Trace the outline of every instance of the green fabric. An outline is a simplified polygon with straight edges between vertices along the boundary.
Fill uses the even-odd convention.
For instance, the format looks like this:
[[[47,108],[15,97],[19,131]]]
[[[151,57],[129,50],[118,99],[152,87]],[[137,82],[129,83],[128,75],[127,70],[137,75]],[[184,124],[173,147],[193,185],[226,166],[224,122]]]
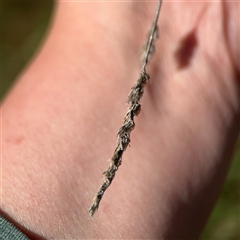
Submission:
[[[19,230],[11,223],[5,218],[0,214],[0,240],[29,240],[29,238]]]

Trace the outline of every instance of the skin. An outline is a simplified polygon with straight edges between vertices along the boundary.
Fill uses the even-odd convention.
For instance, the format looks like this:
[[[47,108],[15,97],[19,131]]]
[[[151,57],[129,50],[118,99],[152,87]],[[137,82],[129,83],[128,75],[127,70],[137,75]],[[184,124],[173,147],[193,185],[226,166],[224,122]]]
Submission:
[[[97,190],[101,183],[101,174],[107,167],[115,146],[116,135],[127,109],[126,100],[131,87],[140,74],[139,51],[144,42],[153,18],[155,3],[142,3],[134,1],[120,2],[72,2],[64,1],[57,4],[52,27],[43,46],[35,58],[21,76],[2,104],[2,151],[1,212],[15,223],[33,239],[101,239],[197,239],[201,232],[218,195],[227,173],[235,143],[239,132],[240,103],[240,71],[239,24],[240,4],[236,2],[164,2],[159,20],[160,36],[156,44],[155,52],[146,70],[152,78],[147,85],[141,102],[142,110],[136,120],[136,126],[131,136],[131,147],[124,153],[123,162],[112,184],[104,196],[99,209],[92,220],[88,215],[88,209]]]

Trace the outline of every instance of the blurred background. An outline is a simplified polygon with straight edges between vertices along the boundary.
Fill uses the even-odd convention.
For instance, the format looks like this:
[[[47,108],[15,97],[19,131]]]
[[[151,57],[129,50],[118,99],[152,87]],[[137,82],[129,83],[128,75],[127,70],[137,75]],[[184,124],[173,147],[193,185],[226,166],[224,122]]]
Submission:
[[[38,1],[30,1],[18,0],[12,1],[4,0],[0,0],[1,8],[1,67],[1,93],[0,98],[2,99],[13,84],[15,79],[21,72],[28,62],[32,58],[43,41],[51,21],[54,8],[54,3],[52,0]],[[235,152],[232,165],[218,201],[212,213],[201,237],[201,239],[206,239],[213,240],[217,239],[226,240],[240,240],[240,139],[239,139]]]

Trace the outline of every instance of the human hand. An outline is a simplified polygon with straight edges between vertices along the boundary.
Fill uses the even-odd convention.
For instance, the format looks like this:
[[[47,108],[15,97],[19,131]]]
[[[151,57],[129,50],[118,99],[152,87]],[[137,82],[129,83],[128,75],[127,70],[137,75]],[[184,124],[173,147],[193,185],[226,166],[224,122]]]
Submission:
[[[58,7],[54,25],[44,47],[38,57],[21,78],[18,84],[3,104],[3,157],[2,210],[31,231],[48,238],[123,238],[194,239],[198,237],[218,194],[228,168],[230,157],[238,132],[239,104],[239,51],[237,37],[240,25],[236,24],[239,4],[227,2],[187,3],[164,3],[159,21],[160,36],[156,44],[156,50],[147,70],[151,77],[142,99],[142,111],[136,119],[136,126],[131,137],[131,146],[123,156],[123,162],[94,219],[88,219],[88,209],[99,184],[101,175],[108,165],[105,161],[110,158],[115,144],[115,137],[127,107],[125,103],[128,92],[138,77],[139,71],[139,50],[144,41],[153,17],[155,3],[128,2],[124,3],[91,3],[61,2]]]

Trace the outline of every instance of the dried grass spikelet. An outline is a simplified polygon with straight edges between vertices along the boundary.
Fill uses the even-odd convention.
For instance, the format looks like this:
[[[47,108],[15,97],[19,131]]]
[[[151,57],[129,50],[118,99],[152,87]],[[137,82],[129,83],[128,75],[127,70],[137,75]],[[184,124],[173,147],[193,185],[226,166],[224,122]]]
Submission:
[[[122,157],[124,152],[127,148],[130,142],[130,134],[132,130],[133,130],[135,126],[134,117],[140,113],[141,107],[140,103],[139,103],[144,91],[144,87],[150,78],[145,69],[153,50],[154,46],[154,42],[156,38],[157,28],[157,24],[162,2],[163,1],[159,0],[156,10],[155,15],[148,38],[144,54],[142,68],[139,79],[137,81],[131,89],[130,94],[129,92],[127,103],[130,105],[125,116],[123,124],[120,128],[117,134],[117,141],[115,150],[111,159],[111,162],[108,168],[103,174],[103,182],[93,200],[93,202],[89,210],[90,217],[92,217],[98,208],[101,200],[105,192],[110,185],[115,176],[116,173],[122,161]]]

